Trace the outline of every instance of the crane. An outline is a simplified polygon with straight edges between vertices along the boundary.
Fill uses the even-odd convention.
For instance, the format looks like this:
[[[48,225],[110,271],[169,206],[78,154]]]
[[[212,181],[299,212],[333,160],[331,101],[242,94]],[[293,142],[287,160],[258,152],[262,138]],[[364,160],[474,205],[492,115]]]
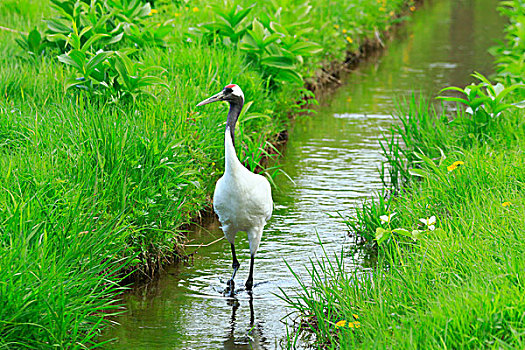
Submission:
[[[241,164],[236,154],[235,147],[235,126],[244,104],[244,95],[239,85],[231,84],[224,87],[222,91],[201,102],[196,106],[200,106],[219,101],[225,101],[229,103],[230,108],[227,116],[224,143],[225,151],[225,170],[223,176],[217,181],[213,199],[214,210],[218,216],[225,236],[230,243],[233,262],[232,266],[233,272],[231,277],[227,284],[226,293],[233,297],[235,286],[234,279],[240,264],[236,257],[235,246],[235,235],[240,231],[246,232],[249,240],[250,256],[250,270],[245,286],[247,291],[251,292],[253,287],[253,272],[255,255],[259,247],[264,227],[272,215],[273,205],[270,182],[263,176],[253,173]]]

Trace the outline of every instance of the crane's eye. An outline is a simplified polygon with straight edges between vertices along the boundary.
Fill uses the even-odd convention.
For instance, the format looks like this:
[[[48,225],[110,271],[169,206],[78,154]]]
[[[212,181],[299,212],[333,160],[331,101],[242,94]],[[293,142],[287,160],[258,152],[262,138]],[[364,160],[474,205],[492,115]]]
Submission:
[[[231,88],[226,87],[225,89],[224,87],[224,93],[227,94],[231,94],[233,91],[233,89]]]

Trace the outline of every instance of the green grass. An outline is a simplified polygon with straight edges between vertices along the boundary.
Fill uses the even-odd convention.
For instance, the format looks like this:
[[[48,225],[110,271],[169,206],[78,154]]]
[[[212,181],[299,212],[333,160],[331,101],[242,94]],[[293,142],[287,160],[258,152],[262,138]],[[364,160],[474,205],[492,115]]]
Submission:
[[[393,210],[397,213],[393,226],[414,229],[419,227],[419,219],[434,215],[438,216],[437,229],[427,233],[415,243],[407,240],[398,239],[401,250],[400,256],[393,245],[380,248],[377,267],[371,271],[353,271],[343,266],[339,257],[327,257],[331,262],[315,262],[310,269],[311,281],[304,281],[303,299],[290,299],[290,304],[315,321],[311,323],[319,341],[333,348],[478,348],[485,347],[522,348],[525,341],[525,292],[523,283],[525,263],[521,257],[525,246],[525,219],[524,176],[525,156],[522,142],[519,149],[508,149],[500,153],[488,145],[450,155],[451,160],[460,159],[466,163],[450,175],[450,182],[444,182],[429,169],[430,175],[396,198]],[[335,323],[341,320],[354,320],[353,314],[359,315],[360,329],[335,329]],[[512,203],[507,208],[501,205],[506,201]],[[444,165],[439,169],[445,174],[447,170]]]
[[[184,240],[183,226],[211,208],[211,195],[215,182],[223,171],[223,132],[227,106],[220,104],[198,109],[194,105],[232,81],[242,87],[250,107],[240,119],[238,129],[238,155],[250,168],[265,171],[270,177],[277,169],[265,169],[261,162],[268,154],[269,145],[289,123],[289,112],[297,109],[297,101],[305,94],[300,85],[272,83],[267,71],[237,46],[193,35],[190,29],[217,16],[209,2],[195,1],[190,4],[159,0],[154,2],[157,10],[144,23],[152,26],[170,20],[171,29],[163,45],[147,43],[132,54],[132,59],[145,65],[163,67],[163,73],[155,72],[168,86],[147,86],[143,91],[157,96],[139,95],[131,99],[96,90],[92,93],[66,87],[68,80],[77,76],[74,70],[56,59],[62,52],[55,47],[47,47],[42,54],[31,55],[15,43],[21,35],[0,28],[0,201],[0,348],[48,349],[53,348],[90,348],[98,346],[95,339],[108,321],[104,316],[120,312],[115,300],[123,289],[119,285],[124,277],[149,278],[164,264],[171,261]],[[402,20],[399,16],[412,3],[405,0],[378,2],[339,0],[335,3],[313,3],[308,25],[312,29],[302,34],[304,40],[321,43],[322,54],[306,57],[297,69],[307,79],[313,79],[322,65],[335,60],[343,60],[347,51],[355,50],[368,38]],[[0,2],[0,26],[27,33],[36,28],[42,33],[47,26],[43,19],[55,18],[57,14],[48,1],[21,0]],[[290,0],[281,4],[285,9],[280,20],[282,25],[294,25],[294,12],[306,2]],[[278,9],[269,0],[258,4],[250,14],[249,21]],[[248,7],[252,2],[242,0],[238,5]],[[124,39],[121,49],[131,44]]]
[[[511,108],[485,122],[479,121],[487,116],[480,110],[466,123],[457,123],[468,115],[461,111],[452,116],[436,111],[425,103],[417,104],[413,100],[406,103],[397,117],[399,124],[385,140],[383,148],[387,162],[382,175],[396,195],[386,200],[368,202],[358,209],[356,217],[348,219],[349,228],[361,235],[369,244],[377,247],[377,265],[371,269],[351,270],[342,263],[344,255],[328,256],[311,263],[309,280],[303,280],[299,297],[283,296],[302,319],[300,326],[289,338],[289,348],[301,337],[309,337],[321,348],[392,348],[396,349],[465,348],[490,348],[519,349],[525,347],[525,262],[522,257],[525,249],[525,125],[522,109]],[[512,62],[509,66],[501,65],[498,77],[508,87],[513,83],[522,84],[501,103],[516,103],[525,100],[524,75],[516,75],[516,60],[522,50],[510,40],[506,49],[501,48],[498,53],[511,56],[510,61],[501,56],[499,62]],[[508,39],[518,36],[517,16],[523,17],[523,6],[516,0],[509,30]],[[395,231],[377,246],[377,233],[389,232],[400,227],[409,235],[414,229],[419,236],[415,240]],[[428,230],[419,219],[437,217],[436,230]],[[381,222],[378,216],[396,212],[390,223]],[[345,327],[335,327],[340,320],[348,321]],[[464,163],[458,167],[450,167],[456,160]]]

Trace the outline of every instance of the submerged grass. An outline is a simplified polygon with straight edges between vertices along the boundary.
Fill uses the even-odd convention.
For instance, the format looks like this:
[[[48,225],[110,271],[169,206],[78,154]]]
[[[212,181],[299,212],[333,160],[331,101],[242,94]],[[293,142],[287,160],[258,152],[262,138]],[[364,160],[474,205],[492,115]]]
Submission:
[[[513,83],[518,84],[501,104],[516,104],[500,114],[484,113],[497,98],[488,99],[469,110],[461,109],[452,116],[447,112],[438,112],[426,105],[409,101],[398,119],[399,123],[383,145],[388,165],[383,177],[396,195],[386,200],[365,203],[348,225],[372,245],[379,241],[377,266],[370,270],[350,271],[343,263],[344,254],[313,261],[310,268],[310,280],[301,282],[300,297],[284,296],[302,318],[300,329],[308,329],[306,336],[315,339],[318,348],[400,348],[404,349],[437,348],[523,348],[525,344],[525,263],[522,257],[525,246],[525,127],[521,105],[525,99],[524,75],[516,74],[515,60],[521,53],[512,40],[506,49],[499,50],[501,55],[510,55],[512,59],[499,58],[500,62],[513,62],[507,66],[502,65],[498,76],[507,88]],[[505,13],[523,16],[523,6],[519,0],[505,3],[516,10]],[[517,17],[512,17],[508,38],[515,38]],[[300,333],[289,337],[288,347],[292,348]],[[513,70],[506,75],[505,67]]]
[[[222,135],[227,107],[219,104],[197,111],[195,104],[232,81],[243,87],[247,104],[238,124],[238,155],[250,168],[265,171],[271,176],[277,169],[265,169],[260,161],[268,155],[269,145],[288,124],[288,114],[300,105],[297,101],[308,94],[299,85],[273,82],[264,67],[237,46],[217,36],[195,35],[194,29],[211,18],[217,20],[218,14],[212,5],[222,3],[201,1],[183,2],[155,1],[153,11],[136,22],[151,30],[162,26],[165,36],[127,47],[135,68],[158,66],[157,75],[165,84],[147,86],[123,96],[124,87],[114,84],[106,90],[65,89],[72,78],[84,79],[73,66],[64,64],[56,57],[66,53],[53,44],[41,50],[43,43],[26,33],[43,33],[48,19],[58,17],[50,1],[8,0],[0,3],[0,181],[0,348],[48,349],[53,348],[90,348],[98,346],[96,337],[107,322],[103,317],[120,311],[115,301],[122,289],[118,284],[129,274],[141,279],[152,276],[162,264],[170,261],[183,240],[183,226],[210,208],[210,197],[215,182],[222,172]],[[370,2],[358,0],[314,3],[298,34],[294,14],[310,6],[306,1],[288,0],[279,5],[270,1],[259,2],[251,11],[249,22],[256,18],[263,22],[271,14],[283,25],[305,41],[318,42],[324,52],[296,60],[298,72],[311,82],[320,67],[334,60],[343,60],[347,51],[357,50],[359,45],[403,19],[400,15],[413,3],[403,0]],[[242,1],[234,3],[247,9],[253,3]],[[76,10],[86,7],[86,1],[79,1]],[[302,43],[295,50],[304,50],[310,46]],[[15,39],[21,39],[25,50],[18,46]],[[139,2],[121,1],[116,3],[127,5]],[[136,92],[152,93],[156,99]],[[287,60],[269,61],[275,65]]]

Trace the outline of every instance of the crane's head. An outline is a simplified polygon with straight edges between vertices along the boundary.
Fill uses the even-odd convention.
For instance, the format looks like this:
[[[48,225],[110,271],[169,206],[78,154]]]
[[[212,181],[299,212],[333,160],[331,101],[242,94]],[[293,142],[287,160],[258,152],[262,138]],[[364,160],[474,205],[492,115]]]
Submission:
[[[212,96],[197,104],[197,106],[200,106],[214,102],[221,101],[225,101],[235,105],[240,105],[241,107],[244,103],[244,95],[240,87],[234,84],[231,84],[224,87],[222,91]]]

